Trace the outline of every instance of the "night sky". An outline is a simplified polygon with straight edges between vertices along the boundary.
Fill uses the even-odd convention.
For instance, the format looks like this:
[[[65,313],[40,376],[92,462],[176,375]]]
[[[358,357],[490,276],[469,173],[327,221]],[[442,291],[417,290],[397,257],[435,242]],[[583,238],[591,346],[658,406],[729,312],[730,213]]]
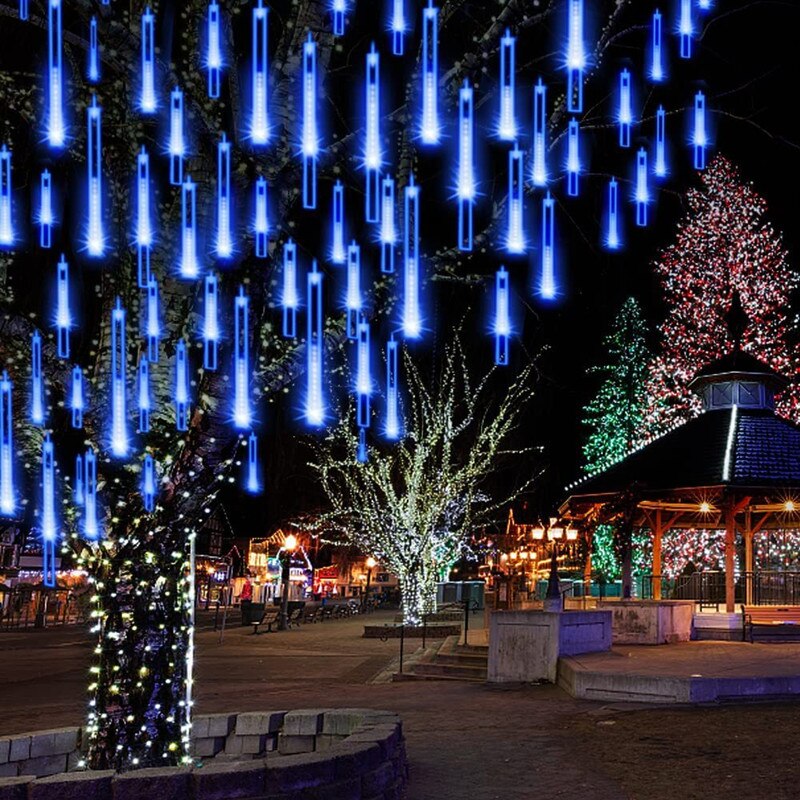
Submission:
[[[514,260],[500,250],[501,241],[457,262],[455,274],[492,276],[501,263],[512,271],[519,337],[513,341],[513,366],[535,356],[540,372],[538,394],[524,425],[524,444],[544,447],[541,457],[520,460],[498,475],[498,486],[523,480],[536,468],[546,470],[528,501],[545,517],[563,496],[563,486],[580,474],[581,411],[598,385],[586,369],[602,360],[601,340],[625,297],[636,295],[652,324],[658,324],[664,313],[650,263],[669,241],[682,211],[682,192],[696,181],[686,140],[688,108],[697,89],[706,91],[716,151],[726,154],[766,198],[775,227],[782,231],[793,259],[799,251],[797,181],[800,170],[800,132],[795,111],[800,64],[797,32],[800,28],[800,4],[718,0],[705,18],[692,60],[678,60],[676,37],[664,27],[670,80],[654,90],[643,79],[649,20],[655,4],[635,1],[624,10],[620,32],[586,90],[583,159],[590,169],[582,178],[581,198],[567,199],[562,177],[551,185],[556,198],[561,287],[558,303],[544,304],[530,292],[538,252]],[[295,404],[270,405],[262,436],[266,490],[261,498],[243,500],[237,491],[225,499],[229,514],[244,535],[259,535],[296,513],[312,511],[321,501],[309,472]],[[413,57],[398,62],[390,57],[383,2],[360,0],[341,47],[329,66],[334,83],[322,106],[328,141],[350,134],[359,116],[364,57],[373,38],[383,50],[384,108],[397,109],[410,76]],[[430,333],[414,351],[422,364],[429,364],[444,332],[461,323],[475,372],[489,368],[494,350],[488,332],[487,289],[437,280],[429,309]],[[422,190],[422,249],[427,256],[456,243],[456,204],[452,201],[453,136],[438,155],[421,155],[414,165]],[[531,125],[530,87],[541,74],[554,99],[565,79],[561,64],[564,21],[561,12],[526,30],[517,44],[518,119],[525,130]],[[476,213],[476,231],[486,226],[492,200],[504,196],[506,183],[506,147],[491,139],[495,103],[481,104],[482,95],[497,82],[497,58],[470,72],[476,91],[480,198]],[[650,210],[652,223],[645,230],[633,227],[629,177],[636,147],[653,142],[655,108],[662,102],[668,110],[671,176]],[[440,69],[447,72],[505,4],[466,0],[446,4],[451,14],[441,35]],[[14,2],[0,4],[0,69],[43,67],[42,31],[8,22]],[[630,150],[620,150],[611,116],[618,72],[625,65],[631,70],[635,86],[634,107],[641,119]],[[606,182],[612,174],[621,179],[626,249],[611,256],[600,247],[600,225]],[[158,44],[184,74],[198,68],[178,45],[183,26],[200,23],[180,13],[184,5],[164,3],[159,12]],[[323,256],[330,182],[320,182],[321,215],[292,230],[304,257]],[[16,119],[5,119],[0,134],[30,156],[17,175],[37,173],[36,147]],[[41,314],[45,302],[36,270],[15,275],[18,302]],[[292,5],[284,0],[270,4],[271,42],[291,16]],[[539,194],[526,205],[528,237],[539,240]],[[249,40],[249,13],[241,13],[233,24],[235,40],[246,50]],[[592,9],[601,6],[588,0],[587,45],[598,35]],[[387,155],[393,159],[401,118],[392,126]],[[452,96],[444,101],[444,115],[451,126],[454,104]],[[563,161],[563,148],[550,153],[551,171]],[[376,270],[376,248],[364,258]],[[239,122],[230,116],[227,124],[235,132]],[[363,201],[352,194],[350,211]],[[65,30],[72,25],[67,4]],[[673,20],[674,9],[661,8]],[[419,29],[412,34],[415,49]]]

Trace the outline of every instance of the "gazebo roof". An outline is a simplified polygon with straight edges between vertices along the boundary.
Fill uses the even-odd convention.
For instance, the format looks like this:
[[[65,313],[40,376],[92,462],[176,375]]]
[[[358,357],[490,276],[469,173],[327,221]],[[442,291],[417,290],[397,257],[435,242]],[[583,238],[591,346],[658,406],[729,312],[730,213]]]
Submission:
[[[788,384],[788,379],[754,356],[736,347],[733,351],[707,365],[698,372],[689,384],[690,388],[697,390],[702,386],[708,383],[733,380],[754,380],[765,384],[778,391]]]
[[[707,411],[671,431],[598,474],[573,484],[569,489],[570,499],[584,499],[619,493],[635,483],[645,495],[675,490],[725,486],[758,489],[800,486],[800,428],[769,410],[734,408]]]

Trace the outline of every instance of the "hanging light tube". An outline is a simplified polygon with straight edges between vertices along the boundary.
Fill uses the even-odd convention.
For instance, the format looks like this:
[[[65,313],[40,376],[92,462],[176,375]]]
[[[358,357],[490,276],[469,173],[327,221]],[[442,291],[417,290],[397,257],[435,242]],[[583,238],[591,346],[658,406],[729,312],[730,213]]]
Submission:
[[[188,176],[182,185],[182,214],[181,237],[180,270],[181,277],[188,279],[194,279],[198,277],[200,271],[198,259],[197,225],[196,210],[196,185]]]
[[[52,174],[46,169],[41,173],[38,221],[40,232],[40,246],[45,249],[52,247],[52,229],[54,222],[53,202],[52,191]]]
[[[251,494],[256,494],[260,493],[260,484],[258,476],[258,447],[257,438],[254,432],[251,432],[248,438],[248,460],[246,484],[246,491]]]
[[[440,140],[440,125],[438,103],[438,8],[433,6],[433,0],[428,0],[428,6],[423,9],[422,66],[421,72],[422,84],[422,116],[420,134],[422,143],[426,145],[437,145]]]
[[[346,254],[344,242],[344,187],[339,179],[333,186],[332,219],[332,238],[331,257],[330,259],[333,264],[344,264],[346,260]]]
[[[623,69],[620,74],[619,79],[619,104],[617,117],[619,129],[619,141],[620,147],[627,148],[631,146],[631,127],[633,122],[631,92],[631,75],[628,69]]]
[[[302,122],[301,149],[303,160],[303,208],[308,209],[315,209],[317,205],[317,162],[319,151],[319,133],[317,117],[317,88],[316,45],[309,32],[307,40],[303,46],[302,93]]]
[[[32,378],[31,407],[31,422],[36,425],[42,426],[45,420],[44,387],[44,380],[42,368],[42,340],[40,332],[36,330],[32,333],[31,348],[31,374]]]
[[[136,206],[136,228],[135,235],[137,250],[137,280],[139,288],[146,288],[150,275],[150,250],[153,243],[150,208],[150,188],[149,155],[143,145],[141,150],[137,157]]]
[[[566,64],[568,76],[567,83],[567,112],[572,113],[583,113],[583,76],[586,65],[586,58],[584,46],[584,0],[568,0],[567,17],[567,45]]]
[[[299,300],[297,282],[297,249],[295,243],[290,239],[284,244],[283,253],[283,282],[281,302],[283,313],[283,323],[282,330],[284,338],[294,338],[297,334],[296,325]]]
[[[55,546],[58,534],[56,511],[56,497],[54,447],[49,431],[45,436],[42,446],[42,496],[41,519],[41,532],[43,548],[43,585],[52,588],[56,586],[56,575]]]
[[[70,307],[69,284],[69,267],[63,254],[57,266],[56,316],[57,342],[57,354],[59,358],[69,358],[70,352],[70,340],[69,336],[72,325],[72,317]]]
[[[204,348],[204,369],[212,371],[217,369],[218,363],[218,346],[220,335],[218,313],[218,280],[216,275],[210,274],[205,277],[204,290],[203,344]]]
[[[15,237],[13,224],[12,191],[12,172],[11,153],[4,143],[0,148],[0,246],[7,247],[13,245]]]
[[[567,179],[568,196],[575,197],[579,195],[579,179],[581,170],[580,147],[580,130],[578,120],[573,118],[569,120],[568,127]]]
[[[692,13],[692,0],[680,0],[680,10],[678,27],[678,31],[680,39],[680,58],[687,59],[691,58],[692,52],[692,42],[694,35],[694,23]]]
[[[244,292],[244,288],[240,287],[239,292],[235,299],[234,374],[234,391],[233,418],[234,426],[240,430],[248,428],[252,425],[252,417],[250,399],[249,344],[249,299]]]
[[[471,251],[473,246],[473,207],[477,193],[474,160],[474,114],[473,91],[465,79],[459,95],[459,147],[457,192],[459,204],[459,249],[463,251]]]
[[[698,91],[695,96],[694,103],[692,144],[693,150],[693,162],[695,170],[701,170],[705,169],[706,163],[706,150],[708,142],[706,119],[706,99],[703,91]]]
[[[381,112],[380,91],[380,60],[373,41],[370,51],[366,57],[365,109],[366,113],[365,138],[363,165],[365,170],[366,184],[365,214],[367,223],[379,222],[380,212],[380,171],[382,160],[380,137],[380,116]]]
[[[213,99],[219,98],[220,94],[221,74],[223,63],[221,43],[221,31],[220,8],[216,0],[211,0],[208,7],[207,16],[207,42],[206,67],[208,74],[208,96]]]
[[[386,360],[386,416],[384,434],[387,439],[394,441],[398,439],[401,433],[399,407],[399,391],[398,380],[399,358],[398,342],[392,333],[387,343]]]
[[[305,405],[305,420],[310,426],[319,427],[324,423],[325,409],[323,394],[323,318],[322,275],[319,270],[315,259],[312,263],[312,268],[307,277],[307,289],[308,293],[307,310],[307,387]]]
[[[147,513],[152,513],[155,508],[156,485],[155,464],[152,455],[146,454],[144,457],[143,466],[142,493],[143,507]]]
[[[404,0],[388,0],[391,4],[391,15],[390,28],[392,35],[393,54],[396,56],[403,56],[405,49],[405,35],[407,31],[407,27],[404,4]]]
[[[532,168],[531,180],[535,187],[544,187],[547,183],[546,142],[546,128],[547,124],[546,107],[546,88],[540,77],[534,89]]]
[[[266,180],[263,176],[259,176],[256,181],[255,186],[255,213],[254,218],[255,252],[257,258],[267,258],[268,252],[269,221],[268,216],[268,185]]]
[[[543,299],[550,300],[555,298],[557,290],[555,276],[555,204],[549,190],[542,200],[542,229],[541,252],[541,272],[539,292]]]
[[[188,431],[188,426],[190,406],[189,383],[189,368],[186,341],[182,338],[177,341],[176,350],[175,373],[174,399],[176,415],[176,426],[178,431]]]
[[[370,424],[370,400],[372,392],[370,337],[370,327],[368,322],[362,317],[358,323],[357,329],[356,384],[357,406],[357,425],[361,428],[367,428]]]
[[[636,222],[637,226],[643,227],[648,224],[648,206],[650,202],[650,194],[648,180],[647,151],[641,147],[637,153],[635,197],[636,207]]]
[[[270,135],[270,126],[268,110],[268,72],[269,68],[267,47],[268,37],[268,10],[263,4],[263,0],[258,0],[257,5],[252,12],[252,53],[250,138],[253,144],[257,146],[267,145]]]
[[[47,137],[49,146],[53,148],[62,148],[66,142],[66,127],[64,113],[64,98],[63,93],[64,85],[62,59],[62,0],[48,0],[48,71],[47,86],[48,90],[47,125]]]
[[[515,80],[516,70],[515,61],[516,39],[511,34],[508,28],[501,40],[500,53],[500,95],[499,116],[497,128],[499,139],[511,142],[516,140],[518,135],[515,107]]]
[[[150,393],[150,371],[149,367],[150,363],[146,355],[142,355],[139,361],[137,373],[137,396],[139,415],[139,431],[142,433],[148,433],[150,429],[151,398]]]
[[[83,455],[77,455],[75,461],[74,485],[73,500],[76,506],[83,506],[85,498],[84,493],[84,478]]]
[[[662,105],[658,107],[656,114],[656,149],[654,169],[655,175],[660,178],[666,177],[668,171],[666,157],[666,113]]]
[[[88,211],[86,227],[86,240],[88,254],[93,257],[102,257],[105,252],[105,238],[103,222],[102,181],[102,110],[97,103],[97,96],[93,95],[91,104],[88,109],[87,171],[88,205]]]
[[[146,316],[145,331],[147,342],[147,357],[150,362],[157,364],[159,356],[159,341],[161,334],[158,309],[159,305],[159,295],[158,284],[154,276],[151,276],[147,286]]]
[[[509,341],[511,334],[510,305],[509,294],[509,274],[505,267],[501,267],[496,273],[495,296],[495,318],[494,323],[495,345],[495,365],[502,366],[509,364]]]
[[[186,150],[184,128],[184,99],[183,92],[176,86],[170,94],[170,120],[169,139],[170,173],[170,183],[175,186],[183,184],[183,163]]]
[[[92,16],[90,20],[89,48],[88,57],[87,79],[91,83],[97,83],[100,78],[100,65],[98,44],[97,23],[96,17]]]
[[[618,250],[621,245],[621,241],[619,223],[619,189],[617,180],[613,176],[609,182],[607,192],[607,226],[605,238],[605,246],[610,250]]]
[[[651,57],[649,75],[651,81],[657,83],[662,82],[665,78],[665,74],[663,54],[663,21],[662,16],[659,10],[655,10],[652,16],[651,31]]]
[[[506,250],[513,254],[520,254],[524,252],[526,247],[523,216],[524,198],[524,177],[523,154],[515,142],[514,148],[509,151],[508,168],[508,211],[506,245]]]
[[[346,330],[348,339],[355,340],[358,335],[358,321],[362,308],[361,281],[361,269],[360,248],[354,240],[348,248],[347,259],[346,304],[347,319]]]
[[[99,531],[97,515],[97,484],[96,457],[93,449],[89,447],[86,451],[84,461],[85,476],[84,491],[83,533],[88,540],[96,540],[99,536]]]
[[[217,226],[215,246],[217,258],[225,260],[231,258],[233,254],[233,240],[231,226],[232,215],[231,194],[231,146],[224,132],[217,149]]]
[[[145,114],[154,114],[157,109],[157,102],[155,88],[155,43],[154,16],[149,6],[144,11],[141,17],[141,82],[139,104],[141,112]]]
[[[16,508],[13,461],[13,433],[14,427],[12,403],[12,395],[13,385],[5,369],[0,380],[0,513],[4,516],[13,516]]]
[[[419,187],[415,184],[413,173],[409,184],[405,188],[404,249],[404,267],[402,321],[403,332],[406,337],[411,339],[418,338],[422,331],[422,324],[420,306],[420,274],[419,251]]]
[[[117,297],[115,307],[112,311],[111,396],[111,450],[114,456],[123,457],[128,454],[129,444],[126,417],[127,390],[126,383],[126,368],[127,362],[125,322],[126,318],[126,313],[121,304],[121,299]]]
[[[395,264],[395,250],[397,242],[397,236],[395,212],[395,183],[393,178],[386,176],[381,183],[381,214],[380,218],[381,272],[385,274],[390,274],[394,272]]]

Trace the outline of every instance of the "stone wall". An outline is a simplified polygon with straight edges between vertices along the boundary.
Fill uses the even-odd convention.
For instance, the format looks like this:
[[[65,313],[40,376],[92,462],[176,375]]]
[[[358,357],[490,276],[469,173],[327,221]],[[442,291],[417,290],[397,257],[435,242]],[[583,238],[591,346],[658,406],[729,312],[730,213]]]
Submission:
[[[360,709],[317,709],[284,712],[254,712],[197,716],[193,723],[195,764],[190,767],[137,770],[120,774],[76,769],[80,761],[80,728],[68,728],[24,734],[0,740],[0,800],[139,800],[150,797],[166,800],[328,800],[400,800],[407,780],[407,765],[400,717],[389,712]]]

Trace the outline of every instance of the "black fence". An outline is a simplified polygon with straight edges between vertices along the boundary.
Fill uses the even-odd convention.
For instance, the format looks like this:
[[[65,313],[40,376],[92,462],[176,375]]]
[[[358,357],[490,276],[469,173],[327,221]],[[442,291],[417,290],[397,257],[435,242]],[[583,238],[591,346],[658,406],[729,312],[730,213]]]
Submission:
[[[725,603],[725,573],[721,571],[703,571],[671,578],[663,576],[644,575],[635,577],[634,595],[647,600],[652,598],[654,581],[661,580],[661,599],[692,600],[702,606],[716,607]],[[737,574],[735,582],[735,602],[756,605],[800,605],[800,572],[766,571]]]

